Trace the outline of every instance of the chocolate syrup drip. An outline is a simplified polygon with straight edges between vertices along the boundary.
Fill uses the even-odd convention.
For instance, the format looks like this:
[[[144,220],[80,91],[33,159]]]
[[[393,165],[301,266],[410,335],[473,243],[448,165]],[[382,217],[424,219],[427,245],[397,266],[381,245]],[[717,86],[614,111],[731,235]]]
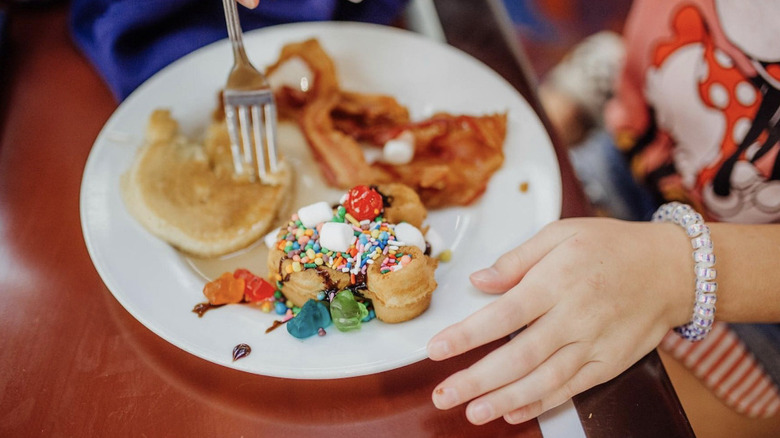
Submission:
[[[218,305],[214,305],[208,302],[204,302],[206,303],[200,303],[196,304],[192,310],[192,312],[198,314],[198,317],[203,317],[204,314],[208,311],[215,308],[222,307],[223,305],[222,304]]]
[[[249,345],[245,344],[242,343],[234,347],[233,352],[233,360],[234,362],[239,359],[243,358],[247,356],[251,353],[251,348]]]
[[[359,272],[361,273],[356,274],[355,279],[355,283],[348,286],[347,285],[347,289],[351,291],[355,296],[360,298],[365,299],[365,297],[362,291],[367,290],[367,277],[365,273]]]
[[[370,185],[369,187],[375,191],[381,196],[383,203],[384,208],[392,206],[392,204],[394,200],[392,196],[385,195],[385,194],[380,191],[376,185]]]
[[[287,259],[286,255],[280,258],[278,266],[278,269],[277,269],[280,274],[283,272],[282,267],[283,262]],[[280,281],[281,284],[280,287],[287,281],[289,281],[290,277],[289,273],[285,274]]]
[[[323,269],[317,268],[315,271],[325,284],[325,292],[334,291],[338,291],[338,286],[336,282],[332,278],[329,271],[327,269]]]
[[[282,325],[288,321],[275,320],[270,327],[265,330],[266,335],[268,333],[269,333]]]
[[[361,271],[362,272],[358,272],[355,276],[355,285],[356,287],[360,286],[360,289],[364,289],[366,288],[367,278],[367,273],[365,273]]]

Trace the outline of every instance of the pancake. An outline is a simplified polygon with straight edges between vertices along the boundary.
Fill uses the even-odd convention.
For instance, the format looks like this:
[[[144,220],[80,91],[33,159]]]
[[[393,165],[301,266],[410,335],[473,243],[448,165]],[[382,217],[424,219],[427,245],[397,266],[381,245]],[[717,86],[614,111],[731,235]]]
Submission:
[[[140,149],[130,169],[122,177],[122,191],[123,199],[130,213],[150,232],[183,252],[200,257],[215,257],[239,250],[262,238],[269,230],[290,196],[292,172],[282,159],[274,184],[265,184],[235,177],[232,171],[228,137],[223,120],[217,120],[210,126],[203,144],[193,141],[180,133],[178,123],[167,110],[155,110],[149,118],[145,145]]]

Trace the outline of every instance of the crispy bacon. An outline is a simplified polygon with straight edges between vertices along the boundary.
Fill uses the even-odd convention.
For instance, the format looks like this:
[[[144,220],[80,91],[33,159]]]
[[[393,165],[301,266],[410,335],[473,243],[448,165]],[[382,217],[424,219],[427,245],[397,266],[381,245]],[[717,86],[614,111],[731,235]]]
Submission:
[[[377,144],[382,144],[388,139],[380,140],[382,135],[410,122],[408,110],[397,102],[395,98],[389,96],[376,94],[364,94],[344,91],[340,93],[340,98],[331,113],[335,128],[349,135],[357,140]]]
[[[297,43],[291,43],[284,46],[277,61],[266,69],[267,76],[273,75],[276,70],[284,63],[289,60],[296,57],[300,58],[310,69],[314,77],[313,82],[306,91],[307,99],[313,99],[333,93],[339,92],[339,86],[335,66],[332,61],[316,39],[310,39]]]
[[[407,109],[390,96],[343,91],[339,87],[334,63],[314,38],[306,41],[285,46],[278,61],[268,69],[270,75],[285,61],[298,56],[311,70],[315,82],[305,91],[284,86],[275,91],[280,115],[297,121],[319,163],[328,184],[342,188],[363,184],[379,184],[391,181],[403,182],[416,190],[428,208],[470,204],[483,193],[491,176],[504,163],[503,145],[506,134],[506,113],[481,116],[438,114],[419,122],[410,121]],[[378,147],[405,131],[411,132],[415,140],[415,152],[413,160],[408,164],[394,165],[380,162],[369,164],[364,157],[362,147]]]
[[[381,182],[389,181],[389,175],[380,170],[376,171],[371,168],[366,161],[361,147],[355,139],[335,128],[331,116],[332,109],[338,102],[340,95],[334,94],[326,98],[316,99],[305,107],[299,122],[311,149],[317,158],[326,181],[333,186],[346,189],[353,186],[363,184],[375,184]]]
[[[372,168],[386,172],[393,176],[393,180],[402,181],[416,190],[428,208],[436,208],[454,205],[468,205],[477,199],[485,190],[490,177],[502,164],[504,159],[502,150],[506,131],[506,114],[497,114],[478,117],[440,113],[427,120],[412,125],[408,128],[415,136],[415,157],[409,164],[393,165],[382,163],[374,163]]]

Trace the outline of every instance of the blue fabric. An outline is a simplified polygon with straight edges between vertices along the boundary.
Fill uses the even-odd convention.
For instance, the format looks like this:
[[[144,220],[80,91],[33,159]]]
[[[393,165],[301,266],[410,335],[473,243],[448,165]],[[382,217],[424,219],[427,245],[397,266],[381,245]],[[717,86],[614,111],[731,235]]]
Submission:
[[[70,26],[75,42],[97,69],[116,97],[121,100],[152,75],[173,61],[205,45],[227,37],[222,1],[217,0],[73,0],[71,6]],[[345,20],[389,24],[399,16],[407,0],[372,0],[356,3],[346,0],[262,0],[254,11],[239,5],[238,9],[244,31],[277,24],[305,21]]]
[[[569,149],[569,155],[571,162],[589,200],[599,211],[609,216],[625,220],[640,221],[648,221],[658,206],[648,191],[642,186],[637,183],[630,171],[625,157],[615,146],[611,135],[604,130],[594,130],[585,140],[575,147]]]

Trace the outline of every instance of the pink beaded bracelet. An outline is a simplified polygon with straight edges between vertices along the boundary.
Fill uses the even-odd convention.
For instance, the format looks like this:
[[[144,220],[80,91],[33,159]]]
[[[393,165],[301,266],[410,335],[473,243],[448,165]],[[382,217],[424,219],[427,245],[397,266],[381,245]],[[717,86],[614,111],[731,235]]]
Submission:
[[[652,222],[670,222],[681,226],[686,232],[691,241],[693,249],[694,269],[696,279],[694,309],[690,323],[674,328],[683,337],[691,341],[701,341],[710,331],[714,321],[717,285],[716,279],[715,258],[709,227],[704,223],[703,217],[688,205],[677,202],[664,204],[657,209],[652,218]]]

